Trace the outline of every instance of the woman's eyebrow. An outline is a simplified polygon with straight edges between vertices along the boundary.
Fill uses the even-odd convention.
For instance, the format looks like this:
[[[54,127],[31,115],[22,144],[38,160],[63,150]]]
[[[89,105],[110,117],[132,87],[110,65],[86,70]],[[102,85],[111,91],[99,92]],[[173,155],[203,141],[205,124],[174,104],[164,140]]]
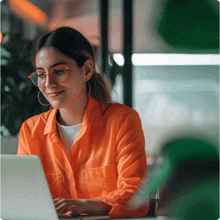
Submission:
[[[63,61],[59,62],[55,64],[54,63],[51,67],[50,65],[50,68],[54,67],[58,65],[63,65],[61,64],[67,65],[67,63],[65,62],[61,62]]]
[[[64,62],[60,61],[62,62],[58,62],[50,66],[50,69],[56,66],[64,64],[67,65],[67,64],[68,63]],[[36,67],[36,70],[44,70],[44,69],[40,67]]]

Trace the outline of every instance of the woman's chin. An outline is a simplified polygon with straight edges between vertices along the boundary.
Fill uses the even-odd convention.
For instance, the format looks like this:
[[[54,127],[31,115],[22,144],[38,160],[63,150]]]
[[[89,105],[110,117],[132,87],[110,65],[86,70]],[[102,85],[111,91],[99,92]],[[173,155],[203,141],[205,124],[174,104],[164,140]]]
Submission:
[[[62,108],[64,106],[64,102],[57,101],[53,101],[51,102],[50,103],[53,108],[61,109],[59,108]]]

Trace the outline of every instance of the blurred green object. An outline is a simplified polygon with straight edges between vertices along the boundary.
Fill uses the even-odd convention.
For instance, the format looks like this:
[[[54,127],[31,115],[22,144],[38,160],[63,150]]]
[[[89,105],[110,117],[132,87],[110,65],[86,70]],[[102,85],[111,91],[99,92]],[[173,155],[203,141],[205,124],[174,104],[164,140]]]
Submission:
[[[173,190],[174,194],[172,200],[167,202],[170,209],[170,217],[180,220],[198,220],[202,219],[204,220],[219,219],[219,161],[218,144],[210,138],[200,133],[190,134],[190,131],[189,134],[173,138],[164,143],[162,150],[162,154],[169,162],[171,166],[171,171],[170,175],[165,182],[166,186],[164,190],[168,188]]]
[[[214,179],[205,180],[196,186],[192,186],[191,191],[187,194],[177,198],[170,204],[172,214],[171,215],[172,218],[182,220],[209,220],[214,219],[218,220],[219,218],[219,183],[218,178],[212,178]]]
[[[156,29],[166,43],[176,48],[182,48],[196,50],[219,50],[219,2],[216,0],[167,0],[165,3],[164,9],[160,20],[156,26]]]
[[[166,139],[162,139],[160,143],[161,149],[160,153],[163,159],[163,162],[155,164],[140,188],[128,204],[131,207],[139,207],[155,194],[158,188],[162,188],[164,192],[171,190],[173,195],[163,200],[162,207],[168,208],[169,212],[168,214],[171,219],[180,220],[204,220],[219,219],[219,160],[218,143],[211,137],[194,129],[186,129],[186,128],[167,136]]]
[[[197,135],[187,135],[172,139],[165,143],[161,153],[163,156],[169,160],[173,170],[177,167],[187,171],[188,175],[190,174],[192,176],[197,175],[198,176],[208,174],[206,175],[211,175],[212,172],[216,173],[218,169],[219,158],[217,149],[217,145],[214,140],[209,139],[208,137]]]
[[[14,136],[18,134],[21,124],[28,118],[32,116],[43,112],[44,111],[48,110],[48,107],[41,106],[38,101],[37,96],[38,88],[32,85],[31,81],[29,80],[28,76],[33,70],[31,62],[31,53],[33,45],[33,40],[24,39],[21,35],[11,35],[8,42],[3,42],[1,46],[1,125],[8,129],[9,133]]]

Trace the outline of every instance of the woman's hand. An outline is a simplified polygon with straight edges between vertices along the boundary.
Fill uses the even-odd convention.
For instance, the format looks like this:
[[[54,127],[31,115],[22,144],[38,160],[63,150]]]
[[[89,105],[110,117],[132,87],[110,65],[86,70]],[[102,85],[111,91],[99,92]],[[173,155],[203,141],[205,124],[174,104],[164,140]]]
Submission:
[[[80,215],[82,213],[87,213],[88,209],[88,206],[87,208],[85,200],[81,199],[73,200],[75,199],[68,199],[58,198],[53,200],[54,202],[55,207],[58,214],[63,214],[72,216],[76,215]]]
[[[53,200],[57,213],[61,215],[64,214],[70,216],[80,215],[80,214],[84,213],[94,215],[107,215],[111,208],[111,206],[105,203],[100,200],[96,199],[69,199],[57,198]]]

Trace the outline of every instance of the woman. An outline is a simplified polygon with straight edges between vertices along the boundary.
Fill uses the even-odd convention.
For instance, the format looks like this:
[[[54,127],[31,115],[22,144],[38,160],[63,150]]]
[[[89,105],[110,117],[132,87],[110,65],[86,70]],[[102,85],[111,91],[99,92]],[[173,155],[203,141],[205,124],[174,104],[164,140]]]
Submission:
[[[146,160],[143,133],[139,116],[135,110],[120,104],[112,104],[109,90],[105,78],[95,71],[95,61],[93,49],[89,42],[77,31],[68,27],[63,27],[42,36],[37,43],[33,59],[36,71],[28,76],[37,87],[39,87],[38,97],[40,102],[40,91],[52,107],[49,111],[33,117],[24,122],[20,130],[18,155],[38,155],[41,160],[54,202],[58,214],[73,215],[85,214],[100,215],[108,214],[111,218],[122,217],[138,217],[145,216],[148,211],[148,206],[133,210],[127,208],[126,203],[137,189],[146,173]]]

